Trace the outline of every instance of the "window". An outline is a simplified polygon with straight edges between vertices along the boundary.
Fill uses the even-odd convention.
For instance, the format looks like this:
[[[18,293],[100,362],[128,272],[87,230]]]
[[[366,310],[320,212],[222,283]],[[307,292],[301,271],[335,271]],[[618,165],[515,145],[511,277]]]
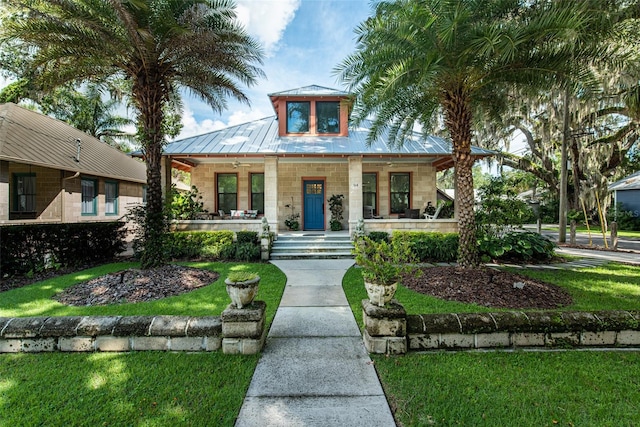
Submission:
[[[105,215],[118,215],[118,182],[105,182]]]
[[[340,132],[340,113],[339,109],[340,105],[339,102],[321,102],[316,102],[317,130],[317,134],[336,134]]]
[[[390,173],[390,213],[404,213],[404,211],[410,207],[410,173]]]
[[[251,210],[257,210],[259,214],[264,214],[264,173],[254,173],[250,175],[251,183]]]
[[[363,206],[371,206],[373,209],[373,214],[377,215],[377,173],[364,173],[362,177],[363,204]]]
[[[18,212],[36,212],[36,175],[31,173],[26,174],[14,174],[14,202],[13,211]]]
[[[237,193],[238,183],[237,174],[222,173],[217,175],[217,195],[218,209],[228,213],[232,210],[237,210]]]
[[[96,199],[97,193],[97,181],[92,179],[87,179],[83,178],[81,181],[81,215],[96,215],[97,213]]]
[[[309,133],[310,113],[310,102],[302,102],[298,101],[296,102],[287,102],[286,106],[287,110],[287,133]]]

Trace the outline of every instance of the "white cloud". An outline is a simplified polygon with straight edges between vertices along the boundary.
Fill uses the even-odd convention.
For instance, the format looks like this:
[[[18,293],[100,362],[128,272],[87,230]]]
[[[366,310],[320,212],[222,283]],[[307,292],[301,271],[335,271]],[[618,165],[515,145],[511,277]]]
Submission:
[[[236,12],[240,21],[246,28],[249,34],[258,39],[266,51],[268,57],[276,50],[285,30],[287,26],[293,19],[297,10],[300,6],[301,0],[239,0],[237,4]]]
[[[221,121],[217,120],[205,119],[199,122],[196,119],[192,110],[185,108],[182,117],[182,122],[183,126],[182,130],[176,139],[181,139],[210,132],[221,129],[227,126]]]
[[[221,120],[204,119],[199,121],[191,109],[185,108],[182,118],[183,128],[181,132],[174,140],[178,140],[219,130],[228,127],[237,125],[264,118],[274,113],[264,113],[261,109],[245,110],[237,110],[229,115],[227,123]]]

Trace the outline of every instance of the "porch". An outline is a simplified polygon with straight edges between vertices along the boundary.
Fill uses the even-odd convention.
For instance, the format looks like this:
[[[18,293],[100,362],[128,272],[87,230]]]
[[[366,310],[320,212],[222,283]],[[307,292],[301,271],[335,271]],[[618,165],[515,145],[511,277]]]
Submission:
[[[365,232],[380,231],[391,233],[395,230],[451,233],[458,232],[458,221],[454,219],[437,219],[433,220],[400,218],[390,218],[388,219],[364,219]],[[201,220],[188,220],[174,221],[173,226],[175,231],[209,231],[228,230],[236,232],[241,231],[254,231],[260,233],[262,229],[261,219],[203,219]],[[349,220],[349,230],[335,231],[312,230],[306,231],[302,230],[294,232],[278,231],[277,235],[294,236],[302,236],[306,234],[331,235],[345,235],[352,236],[358,222]],[[270,226],[273,231],[275,222],[269,220]]]

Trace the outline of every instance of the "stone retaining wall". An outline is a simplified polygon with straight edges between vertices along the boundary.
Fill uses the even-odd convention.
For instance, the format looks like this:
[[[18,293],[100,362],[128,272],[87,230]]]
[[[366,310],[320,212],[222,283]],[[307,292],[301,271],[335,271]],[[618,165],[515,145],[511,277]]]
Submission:
[[[202,317],[174,316],[85,316],[51,317],[0,318],[0,353],[37,352],[88,352],[99,351],[108,352],[145,351],[222,351],[229,354],[254,354],[260,352],[264,344],[265,332],[265,316],[266,304],[262,301],[255,301],[250,307],[241,309],[230,306],[220,316]]]
[[[631,347],[640,348],[640,311],[557,312],[550,311],[441,314],[406,315],[403,307],[395,302],[383,307],[376,307],[367,300],[363,300],[364,341],[368,350],[373,353],[401,354],[408,351],[490,349],[501,348],[564,348],[587,347]]]

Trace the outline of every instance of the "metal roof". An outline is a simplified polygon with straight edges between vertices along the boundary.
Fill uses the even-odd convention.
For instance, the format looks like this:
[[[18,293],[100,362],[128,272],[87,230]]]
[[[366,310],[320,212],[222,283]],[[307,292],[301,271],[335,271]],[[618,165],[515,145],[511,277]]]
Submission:
[[[84,174],[142,183],[146,182],[146,165],[96,138],[82,132],[63,122],[30,110],[18,106],[12,103],[0,104],[0,160],[35,165]],[[77,140],[80,140],[80,150],[79,161],[77,161]]]
[[[180,140],[167,144],[163,153],[178,159],[190,158],[196,164],[198,157],[255,157],[267,155],[274,155],[282,157],[328,157],[335,156],[344,157],[354,155],[387,159],[400,157],[413,158],[431,157],[440,170],[453,166],[451,142],[439,137],[416,133],[411,137],[405,140],[401,147],[389,147],[381,138],[368,147],[366,140],[370,129],[366,126],[349,129],[349,137],[319,136],[278,136],[278,122],[274,116]],[[491,151],[472,146],[472,155],[479,157],[493,155]]]
[[[342,91],[335,89],[329,88],[317,85],[311,85],[299,88],[287,90],[279,92],[268,94],[269,97],[290,96],[337,96],[342,97],[351,95],[347,92]]]
[[[640,171],[637,172],[609,185],[609,191],[630,190],[636,190],[640,189]]]

